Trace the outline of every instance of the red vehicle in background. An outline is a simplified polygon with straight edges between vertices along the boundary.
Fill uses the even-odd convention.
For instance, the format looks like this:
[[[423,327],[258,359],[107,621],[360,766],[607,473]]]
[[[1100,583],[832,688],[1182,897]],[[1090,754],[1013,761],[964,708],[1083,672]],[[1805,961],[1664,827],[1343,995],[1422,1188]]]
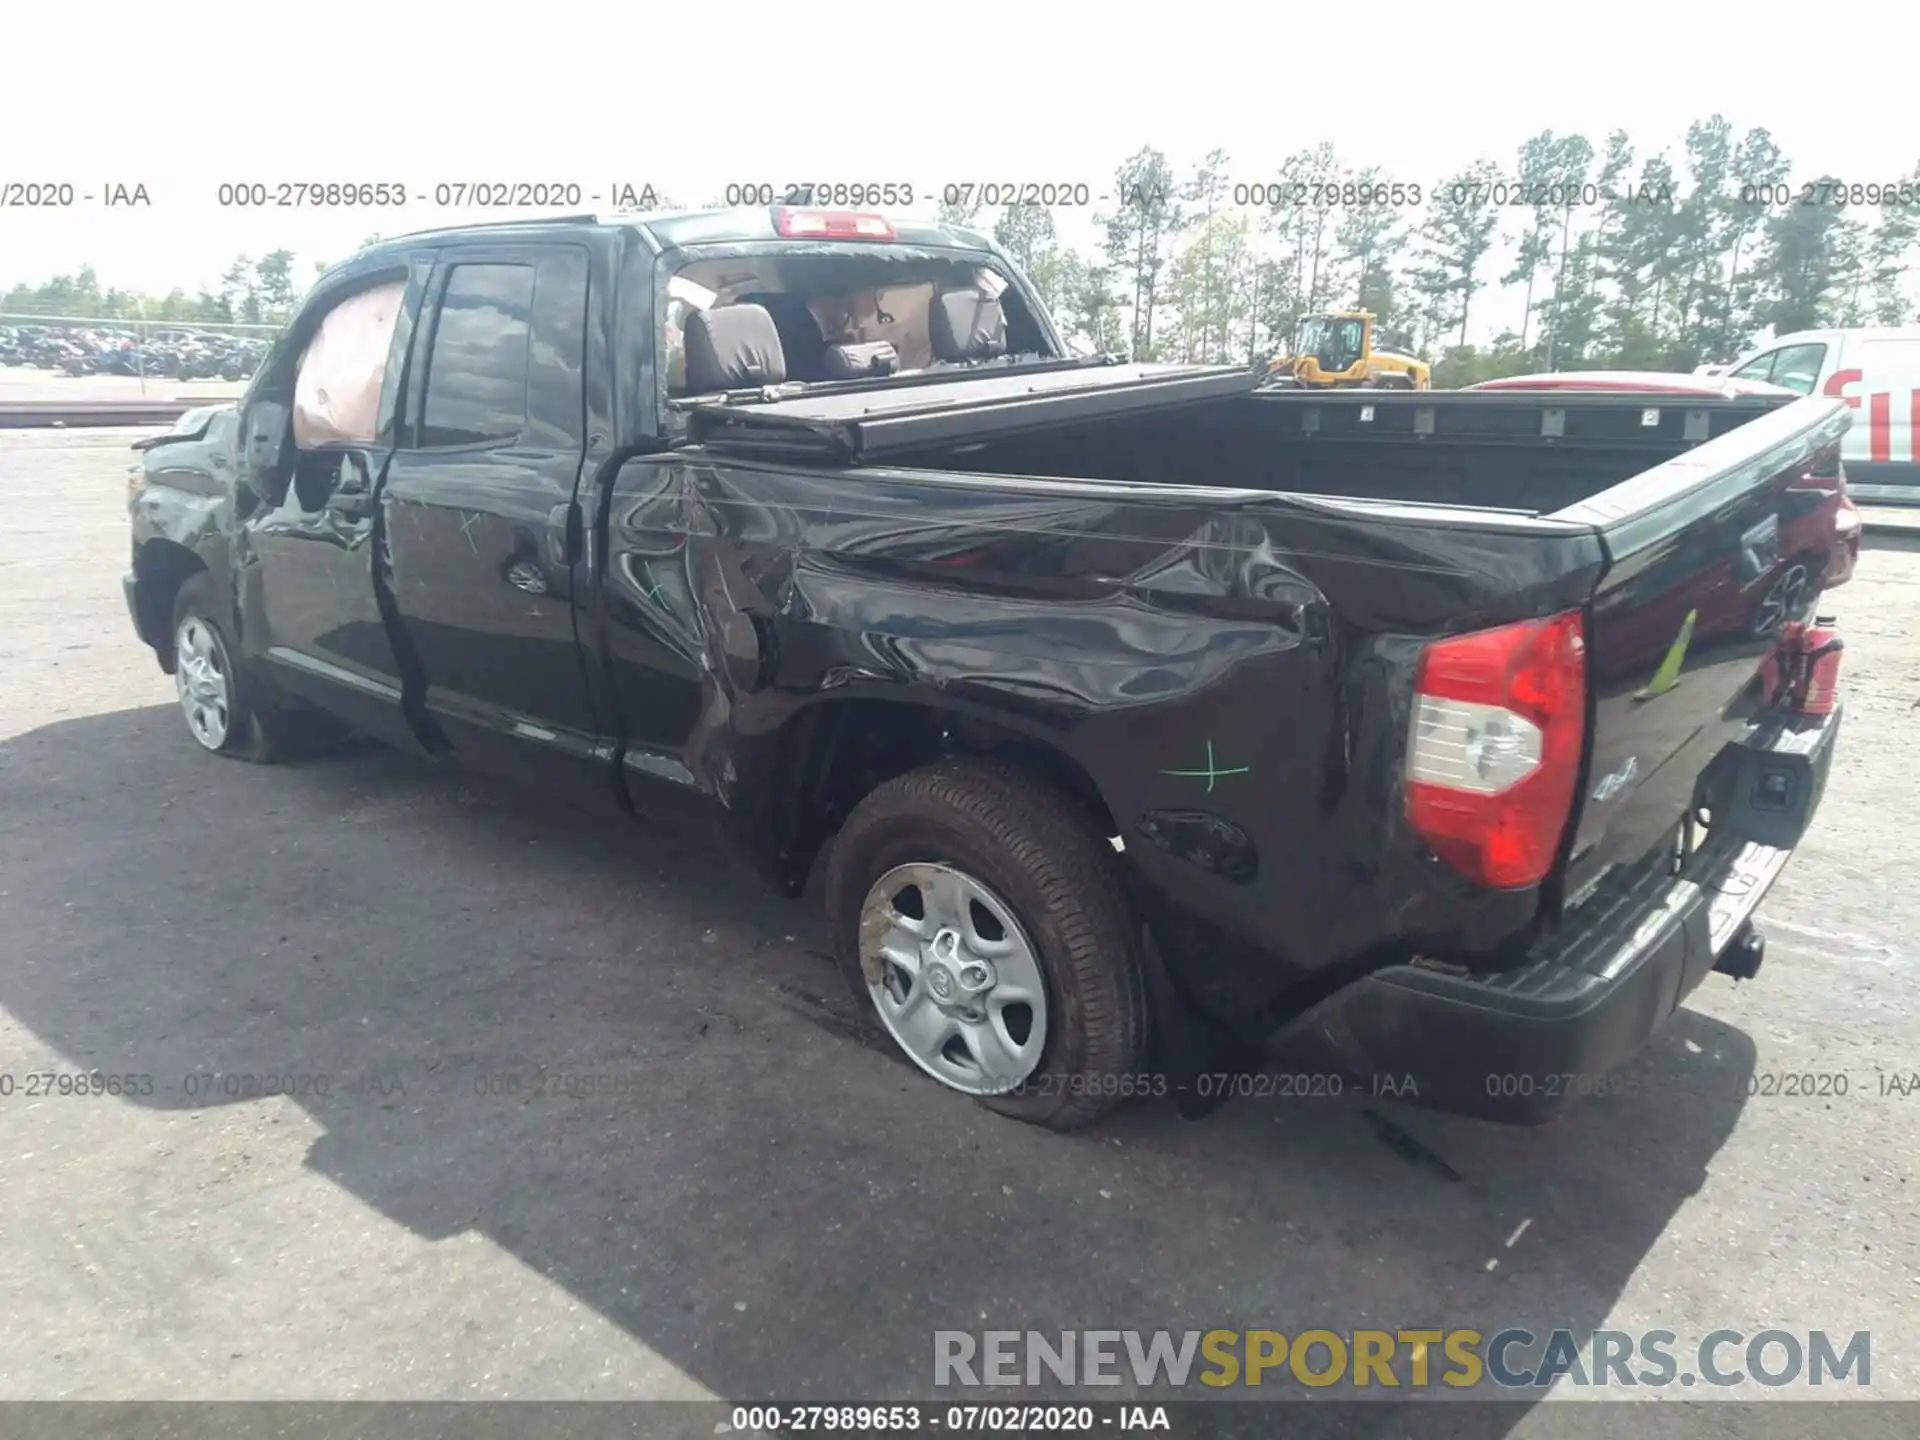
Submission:
[[[1848,491],[1844,466],[1836,453],[1829,473],[1809,472],[1790,492],[1781,514],[1780,548],[1787,553],[1826,554],[1824,575],[1806,576],[1806,583],[1817,583],[1827,591],[1844,584],[1852,577],[1858,560],[1863,521]],[[1473,391],[1539,391],[1543,390],[1637,392],[1658,395],[1724,398],[1728,396],[1802,393],[1791,388],[1749,379],[1642,371],[1591,371],[1515,376],[1464,387]]]

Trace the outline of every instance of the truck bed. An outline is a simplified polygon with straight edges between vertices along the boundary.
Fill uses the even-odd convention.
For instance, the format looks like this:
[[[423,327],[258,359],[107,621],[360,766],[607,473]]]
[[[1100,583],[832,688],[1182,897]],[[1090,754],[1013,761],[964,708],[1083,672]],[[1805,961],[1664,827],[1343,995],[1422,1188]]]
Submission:
[[[860,463],[1005,476],[1040,476],[1242,489],[1481,508],[1540,516],[1565,509],[1793,403],[1789,396],[1676,397],[1672,404],[1644,394],[1257,390],[1255,376],[1216,368],[1133,365],[1104,369],[1070,365],[965,378],[845,387],[793,399],[699,411],[694,435],[715,449],[796,456],[817,453]]]
[[[1238,398],[904,454],[898,463],[985,473],[1054,475],[1154,483],[1198,483],[1341,497],[1464,506],[1543,515],[1563,510],[1782,407],[1785,401],[1771,397],[1662,406],[1643,396],[1592,395],[1548,405],[1520,398],[1469,393],[1382,393],[1355,390],[1335,393],[1265,392]]]

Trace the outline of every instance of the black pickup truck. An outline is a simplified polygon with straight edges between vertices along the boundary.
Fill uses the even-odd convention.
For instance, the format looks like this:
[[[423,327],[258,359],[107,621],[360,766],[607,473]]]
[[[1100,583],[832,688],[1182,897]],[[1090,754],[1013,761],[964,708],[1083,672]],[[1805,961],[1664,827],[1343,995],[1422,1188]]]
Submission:
[[[129,607],[207,750],[268,759],[315,713],[423,755],[456,758],[667,827],[698,813],[789,895],[820,876],[838,957],[865,1012],[923,1072],[1005,1113],[1061,1129],[1089,1121],[1129,1094],[1169,1093],[1198,1110],[1287,1026],[1311,1030],[1341,1077],[1486,1118],[1534,1122],[1602,1082],[1712,970],[1750,976],[1762,953],[1750,919],[1817,806],[1837,729],[1837,635],[1814,611],[1832,560],[1845,408],[1823,399],[1586,393],[1268,393],[1250,372],[1071,358],[1025,276],[980,235],[865,216],[781,208],[603,222],[588,218],[434,232],[382,242],[324,276],[236,408],[149,444],[133,514]],[[380,285],[396,298],[365,437],[301,446],[292,420],[301,363],[327,314]],[[216,452],[190,465],[165,460],[180,445]]]

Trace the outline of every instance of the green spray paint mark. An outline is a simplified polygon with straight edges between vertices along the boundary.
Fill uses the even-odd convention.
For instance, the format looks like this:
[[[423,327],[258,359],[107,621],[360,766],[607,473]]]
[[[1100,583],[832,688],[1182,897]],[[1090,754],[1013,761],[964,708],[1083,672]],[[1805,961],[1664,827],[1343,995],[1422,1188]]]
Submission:
[[[1677,685],[1682,665],[1693,634],[1697,617],[1697,610],[1690,610],[1684,620],[1680,631],[1655,674],[1644,689],[1636,693],[1636,700],[1646,700],[1665,694]]]
[[[1206,765],[1205,769],[1181,770],[1167,770],[1160,772],[1170,776],[1197,778],[1206,778],[1207,790],[1210,794],[1214,790],[1217,779],[1224,776],[1250,773],[1250,767],[1245,766],[1222,768],[1216,766],[1213,746],[1210,738],[1206,743]]]
[[[659,599],[664,583],[653,583],[651,588],[644,592],[644,597],[648,602],[660,605],[662,609],[666,608],[664,602]],[[642,571],[644,576],[648,581],[652,580],[650,565],[646,562],[642,562]]]

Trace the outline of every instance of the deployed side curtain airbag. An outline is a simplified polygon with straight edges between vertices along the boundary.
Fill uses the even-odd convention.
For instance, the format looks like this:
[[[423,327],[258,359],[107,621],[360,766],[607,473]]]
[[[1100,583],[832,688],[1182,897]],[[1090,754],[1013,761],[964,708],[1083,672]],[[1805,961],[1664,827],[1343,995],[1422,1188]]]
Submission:
[[[380,397],[391,343],[406,285],[398,281],[361,291],[329,311],[299,362],[294,399],[293,430],[296,447],[308,451],[329,445],[367,445],[377,438]]]

